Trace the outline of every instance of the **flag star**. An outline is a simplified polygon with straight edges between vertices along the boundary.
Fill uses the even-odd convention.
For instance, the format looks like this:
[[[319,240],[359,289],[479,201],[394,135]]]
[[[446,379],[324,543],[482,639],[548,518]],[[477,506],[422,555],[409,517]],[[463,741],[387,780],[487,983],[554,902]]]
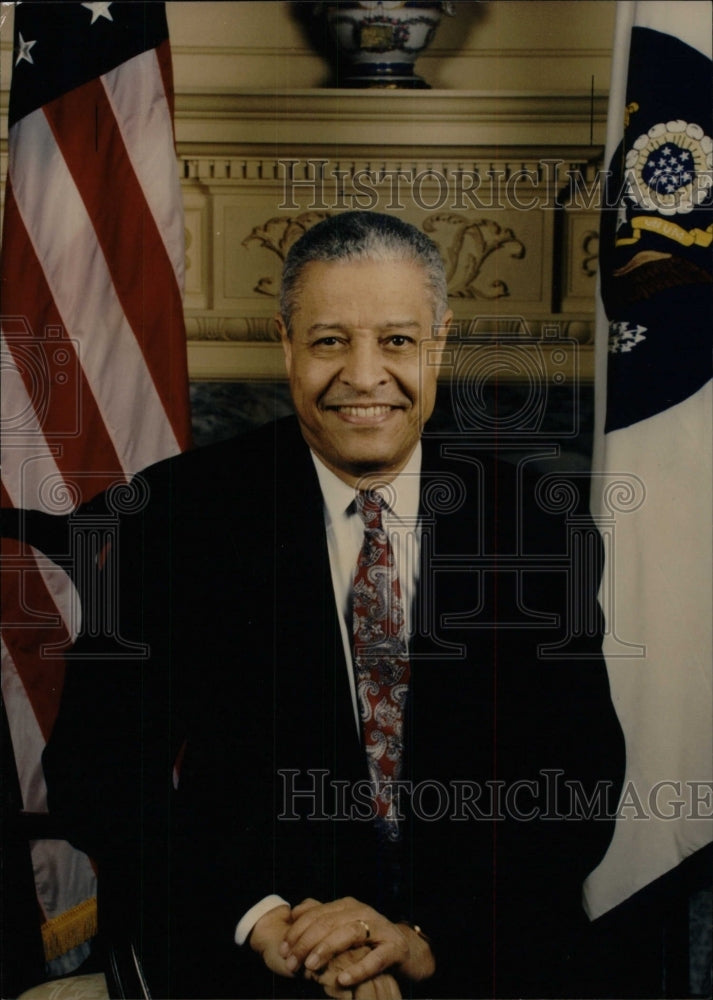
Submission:
[[[92,15],[92,19],[91,24],[93,24],[101,17],[103,17],[110,21],[113,21],[112,15],[109,11],[109,7],[111,6],[112,0],[93,0],[93,2],[85,2],[81,5],[91,11]]]
[[[35,64],[30,52],[31,48],[36,44],[36,40],[25,41],[21,33],[19,33],[19,42],[18,53],[15,65],[17,66],[23,59],[31,64]]]

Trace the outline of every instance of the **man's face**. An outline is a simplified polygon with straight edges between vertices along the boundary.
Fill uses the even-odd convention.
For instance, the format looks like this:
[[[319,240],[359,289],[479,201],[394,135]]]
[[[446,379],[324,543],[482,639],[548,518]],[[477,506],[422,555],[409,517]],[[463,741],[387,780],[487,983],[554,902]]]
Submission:
[[[310,263],[303,269],[290,337],[282,319],[278,319],[293,400],[305,441],[337,476],[353,486],[366,472],[394,475],[404,467],[419,440],[422,424],[431,415],[435,402],[438,359],[436,350],[422,352],[421,343],[438,335],[443,342],[453,314],[446,313],[437,331],[423,267],[413,262],[364,260]]]

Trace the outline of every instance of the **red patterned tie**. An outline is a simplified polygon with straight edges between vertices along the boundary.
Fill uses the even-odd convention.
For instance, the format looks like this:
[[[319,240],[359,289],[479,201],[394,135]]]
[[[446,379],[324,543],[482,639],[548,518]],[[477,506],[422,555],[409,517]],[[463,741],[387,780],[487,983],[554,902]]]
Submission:
[[[410,670],[400,587],[392,549],[382,523],[383,499],[376,493],[360,492],[357,496],[357,509],[364,523],[364,542],[359,556],[353,589],[353,648],[358,700],[370,778],[374,786],[378,822],[391,840],[398,840],[399,834],[395,811],[389,809],[392,798],[391,783],[399,779],[403,756],[403,736],[404,706],[408,689]]]

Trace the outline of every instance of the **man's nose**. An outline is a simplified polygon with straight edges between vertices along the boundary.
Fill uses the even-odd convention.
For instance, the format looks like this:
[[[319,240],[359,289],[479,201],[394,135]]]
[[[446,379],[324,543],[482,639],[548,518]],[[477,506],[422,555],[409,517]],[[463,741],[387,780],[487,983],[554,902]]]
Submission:
[[[341,381],[360,393],[368,393],[378,386],[388,382],[389,376],[385,369],[380,347],[377,343],[369,342],[359,342],[351,345],[343,367],[339,376]]]

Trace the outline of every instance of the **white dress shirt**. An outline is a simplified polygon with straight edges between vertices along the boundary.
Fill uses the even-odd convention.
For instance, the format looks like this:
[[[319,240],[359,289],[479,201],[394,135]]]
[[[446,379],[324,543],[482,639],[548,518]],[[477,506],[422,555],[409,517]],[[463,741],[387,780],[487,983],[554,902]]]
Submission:
[[[356,510],[355,499],[357,489],[346,484],[327,468],[313,452],[313,458],[323,496],[325,524],[331,573],[336,605],[340,612],[340,626],[356,727],[359,732],[359,722],[352,653],[351,593],[358,559],[364,536],[364,523]],[[394,554],[401,589],[406,631],[410,635],[411,609],[418,574],[419,550],[418,516],[420,488],[421,447],[419,443],[405,468],[392,482],[376,488],[387,504],[382,520]]]
[[[313,459],[324,502],[323,508],[331,575],[339,619],[355,723],[358,733],[360,729],[352,653],[351,592],[358,559],[364,536],[364,524],[356,509],[355,498],[358,488],[350,486],[338,477],[312,452]],[[400,584],[407,636],[410,632],[412,604],[418,577],[420,538],[418,518],[420,493],[421,447],[420,441],[406,466],[391,482],[380,485],[370,477],[369,487],[382,495],[386,505],[382,520],[394,554]],[[286,902],[281,896],[272,894],[263,898],[242,916],[235,931],[235,943],[242,945],[259,919],[273,908]]]

